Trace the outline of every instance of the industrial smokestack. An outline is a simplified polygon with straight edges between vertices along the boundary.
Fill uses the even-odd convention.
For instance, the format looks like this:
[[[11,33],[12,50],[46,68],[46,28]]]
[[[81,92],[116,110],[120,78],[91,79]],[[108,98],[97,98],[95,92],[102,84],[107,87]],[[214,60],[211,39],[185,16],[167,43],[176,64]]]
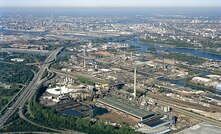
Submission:
[[[134,69],[134,97],[136,97],[136,66]]]
[[[133,58],[133,54],[131,50],[131,56],[130,54],[131,60]]]
[[[59,83],[60,91],[60,97],[62,93],[61,90],[61,82]]]
[[[84,45],[84,55],[83,59],[84,57],[83,64],[84,68],[86,68],[86,60],[85,62],[86,54],[86,50]]]

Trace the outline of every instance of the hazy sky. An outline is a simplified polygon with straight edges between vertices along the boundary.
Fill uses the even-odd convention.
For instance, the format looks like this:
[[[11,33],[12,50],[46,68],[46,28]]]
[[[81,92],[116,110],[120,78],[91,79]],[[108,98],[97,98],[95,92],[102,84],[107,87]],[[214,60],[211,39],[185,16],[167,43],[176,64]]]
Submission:
[[[221,7],[221,0],[0,0],[0,6],[3,7],[43,7],[41,6],[48,7],[96,7]]]

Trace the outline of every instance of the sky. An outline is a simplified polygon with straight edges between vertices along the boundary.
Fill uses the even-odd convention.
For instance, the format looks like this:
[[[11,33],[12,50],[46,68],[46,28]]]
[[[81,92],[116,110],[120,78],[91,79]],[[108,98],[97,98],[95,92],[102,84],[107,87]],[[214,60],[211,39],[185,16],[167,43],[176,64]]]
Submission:
[[[221,7],[221,0],[0,0],[0,7]]]

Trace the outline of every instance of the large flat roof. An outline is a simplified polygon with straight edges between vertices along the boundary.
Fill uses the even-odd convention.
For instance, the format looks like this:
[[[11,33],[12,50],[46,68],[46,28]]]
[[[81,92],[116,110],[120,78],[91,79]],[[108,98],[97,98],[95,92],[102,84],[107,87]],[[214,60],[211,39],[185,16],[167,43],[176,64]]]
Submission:
[[[138,118],[141,118],[141,120],[146,117],[149,117],[154,115],[155,113],[142,109],[138,108],[140,107],[133,106],[125,102],[123,102],[113,97],[106,97],[98,99],[98,102],[105,104],[111,107],[121,111],[129,114]]]
[[[65,86],[61,86],[61,87],[56,86],[55,88],[50,88],[45,91],[47,92],[54,95],[66,94],[70,92],[74,91],[74,89],[71,89]]]
[[[205,122],[201,122],[203,123],[200,123],[196,125],[186,129],[177,133],[178,134],[221,134],[221,127],[220,127],[213,125],[210,124]]]

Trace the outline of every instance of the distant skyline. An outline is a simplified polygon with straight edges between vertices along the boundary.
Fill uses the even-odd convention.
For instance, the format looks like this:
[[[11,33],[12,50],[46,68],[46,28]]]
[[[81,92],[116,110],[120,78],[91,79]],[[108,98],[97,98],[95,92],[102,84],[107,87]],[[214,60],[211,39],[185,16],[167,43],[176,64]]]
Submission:
[[[221,7],[221,0],[0,0],[0,7]]]

